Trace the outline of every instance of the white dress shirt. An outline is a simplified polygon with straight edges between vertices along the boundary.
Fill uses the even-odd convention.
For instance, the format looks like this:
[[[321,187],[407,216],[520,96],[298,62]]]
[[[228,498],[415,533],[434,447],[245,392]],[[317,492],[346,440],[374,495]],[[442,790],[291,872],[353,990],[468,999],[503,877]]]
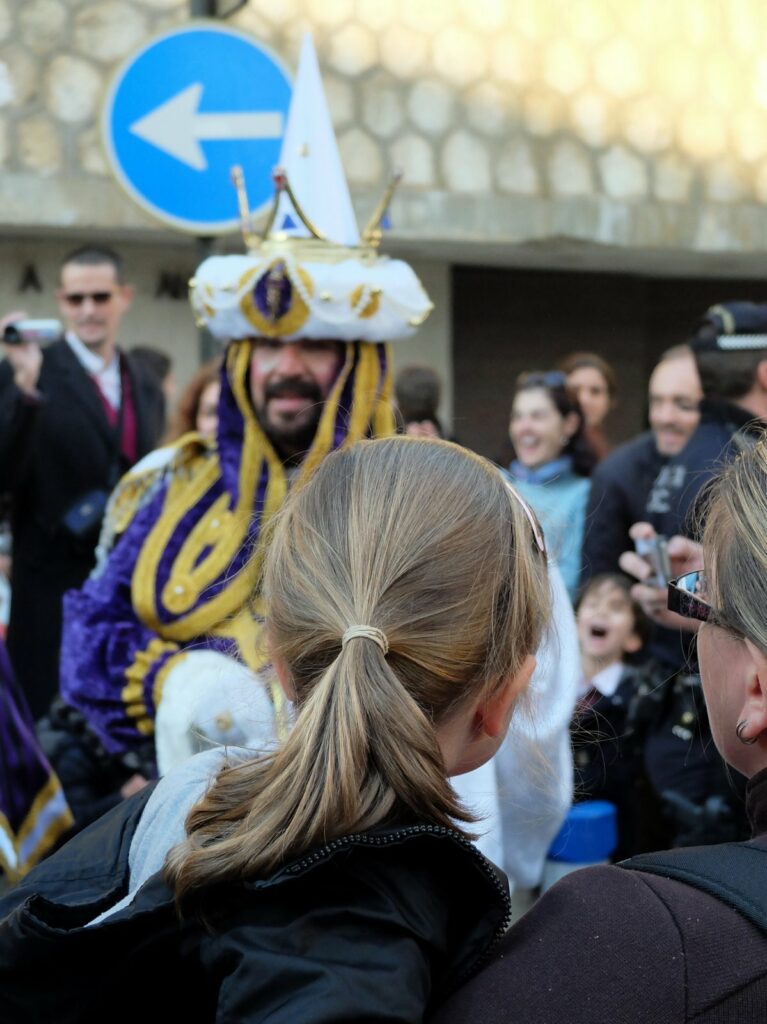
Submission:
[[[119,357],[116,352],[108,365],[100,356],[90,350],[73,332],[69,331],[65,335],[66,340],[76,357],[87,373],[97,381],[103,395],[115,411],[119,410],[121,401],[121,383]]]

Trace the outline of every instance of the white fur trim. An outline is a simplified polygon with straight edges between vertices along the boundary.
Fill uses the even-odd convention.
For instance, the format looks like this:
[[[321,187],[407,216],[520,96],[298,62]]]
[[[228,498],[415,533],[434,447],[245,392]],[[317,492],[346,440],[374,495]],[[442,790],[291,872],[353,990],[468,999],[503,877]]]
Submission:
[[[216,745],[227,745],[250,748],[255,754],[270,749],[277,743],[273,706],[263,680],[237,661],[215,651],[191,651],[169,671],[164,683],[162,699],[156,713],[155,736],[158,771],[161,776],[193,754]]]

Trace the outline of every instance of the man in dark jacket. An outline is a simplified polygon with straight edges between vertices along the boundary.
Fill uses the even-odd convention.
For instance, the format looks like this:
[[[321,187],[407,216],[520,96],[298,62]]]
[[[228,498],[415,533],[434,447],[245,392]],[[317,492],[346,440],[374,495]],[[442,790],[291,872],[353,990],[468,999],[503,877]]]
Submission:
[[[649,410],[650,430],[617,449],[601,463],[594,475],[587,518],[582,584],[597,573],[618,571],[620,554],[634,546],[629,531],[635,522],[650,522],[660,534],[672,519],[671,535],[680,532],[681,522],[674,519],[680,506],[680,495],[689,482],[684,467],[674,464],[698,426],[701,389],[694,359],[688,346],[677,346],[663,355],[649,381]],[[697,676],[687,673],[688,636],[654,625],[646,650],[652,660],[644,687],[644,697],[632,701],[632,719],[628,726],[637,739],[642,738],[645,772],[650,784],[647,807],[643,810],[638,849],[674,844],[684,839],[681,828],[662,815],[662,795],[670,790],[697,805],[706,799],[707,791],[721,783],[719,760],[697,727],[698,709],[695,700]]]
[[[690,342],[704,393],[700,423],[686,445],[666,462],[650,493],[656,493],[663,477],[672,484],[667,501],[650,501],[636,520],[649,523],[660,534],[694,536],[698,530],[693,511],[697,496],[719,468],[753,440],[767,422],[767,306],[745,301],[711,307]],[[672,832],[657,841],[692,843],[730,838],[737,834],[742,816],[732,785],[714,753],[696,667],[695,649],[688,636],[656,624],[650,647],[662,668],[652,698],[656,708],[645,707],[646,716],[651,719],[644,747],[646,770],[656,793],[668,795],[667,809],[676,823]],[[650,601],[644,608],[651,617],[655,609]]]
[[[701,421],[688,445],[670,462],[670,469],[688,482],[681,494],[675,519],[668,524],[661,520],[657,525],[658,531],[671,535],[676,532],[687,534],[695,527],[690,518],[695,498],[703,486],[713,477],[720,467],[745,447],[749,447],[767,426],[767,304],[739,301],[713,306],[707,311],[690,343],[699,372],[704,398],[701,404]]]
[[[650,521],[674,507],[676,493],[680,485],[679,472],[666,470],[669,464],[684,448],[699,424],[700,383],[691,351],[687,346],[676,346],[663,355],[650,376],[648,392],[650,430],[616,449],[595,469],[587,512],[587,528],[584,542],[582,584],[596,574],[617,571],[620,554],[632,545],[628,530],[637,521]]]
[[[67,589],[80,586],[92,568],[105,498],[122,474],[156,444],[162,416],[162,400],[158,387],[116,347],[121,319],[129,307],[134,289],[125,283],[122,259],[110,249],[89,246],[73,252],[62,262],[57,299],[66,330],[64,337],[42,350],[35,344],[5,345],[6,360],[0,365],[0,491],[11,494],[14,553],[12,606],[8,635],[9,653],[35,719],[44,713],[57,690],[62,596]]]

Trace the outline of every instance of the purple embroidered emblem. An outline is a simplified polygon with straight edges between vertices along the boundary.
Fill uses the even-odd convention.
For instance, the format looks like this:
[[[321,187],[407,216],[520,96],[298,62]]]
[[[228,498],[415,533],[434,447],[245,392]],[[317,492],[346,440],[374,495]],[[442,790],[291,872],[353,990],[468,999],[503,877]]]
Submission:
[[[275,322],[284,316],[291,307],[293,295],[293,288],[289,278],[285,272],[285,263],[278,262],[259,278],[253,290],[254,305],[265,319]]]

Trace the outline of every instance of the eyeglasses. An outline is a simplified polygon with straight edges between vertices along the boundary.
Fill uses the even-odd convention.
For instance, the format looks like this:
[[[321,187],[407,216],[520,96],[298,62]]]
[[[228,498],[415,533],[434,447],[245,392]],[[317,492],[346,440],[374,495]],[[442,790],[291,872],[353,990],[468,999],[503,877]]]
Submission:
[[[63,297],[66,303],[73,306],[80,306],[88,299],[92,300],[93,304],[104,305],[110,301],[113,296],[113,292],[107,291],[105,292],[83,293],[66,293]]]
[[[715,611],[708,600],[707,595],[708,590],[705,570],[700,570],[687,573],[668,582],[668,609],[686,618],[707,622],[717,617]]]
[[[536,516],[531,507],[514,488],[506,480],[505,482],[509,490],[522,509],[530,525],[535,545],[538,550],[542,555],[546,556],[546,552],[544,535]]]

